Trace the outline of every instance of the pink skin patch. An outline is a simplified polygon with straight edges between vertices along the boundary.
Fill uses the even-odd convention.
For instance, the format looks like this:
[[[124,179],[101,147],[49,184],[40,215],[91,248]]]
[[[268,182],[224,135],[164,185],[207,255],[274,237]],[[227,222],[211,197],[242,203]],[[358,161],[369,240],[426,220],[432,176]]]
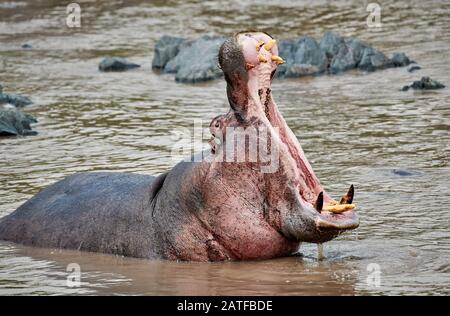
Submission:
[[[259,43],[263,43],[265,44],[269,43],[272,39],[269,35],[262,33],[244,33],[238,35],[238,43],[241,45],[245,60],[249,63],[257,66],[260,62],[258,58],[258,54],[264,57],[274,66],[272,70],[276,70],[276,63],[271,61],[271,56],[273,55],[278,56],[278,49],[275,44],[268,52],[264,47],[260,47],[258,51],[257,47],[259,47]]]
[[[246,62],[255,66],[248,71],[249,75],[248,87],[252,99],[250,103],[254,108],[249,107],[249,111],[253,112],[252,114],[267,122],[270,126],[278,128],[280,135],[280,141],[285,144],[291,157],[295,162],[299,173],[294,176],[299,179],[298,184],[299,192],[305,201],[312,205],[321,191],[324,191],[305,156],[303,151],[296,137],[288,127],[272,97],[269,98],[268,103],[265,102],[268,97],[265,93],[261,96],[257,92],[261,90],[265,91],[271,87],[271,73],[277,69],[277,63],[272,60],[272,56],[278,56],[278,49],[276,44],[272,46],[269,51],[265,49],[264,45],[273,40],[269,35],[262,33],[243,33],[238,35],[237,41],[241,45],[243,54]],[[328,203],[332,200],[328,194],[324,193],[324,202]],[[261,56],[267,61],[260,61]]]
[[[276,44],[272,46],[268,51],[264,46],[274,40],[268,34],[257,32],[246,32],[237,35],[237,41],[241,48],[246,62],[254,67],[248,70],[249,77],[248,86],[250,97],[248,112],[264,121],[277,128],[279,132],[279,140],[285,144],[290,157],[296,166],[291,175],[293,179],[297,179],[296,183],[298,191],[304,202],[306,207],[314,209],[314,205],[320,192],[323,192],[324,206],[337,202],[331,198],[321,185],[305,155],[297,138],[287,125],[276,104],[273,99],[271,92],[271,76],[278,66],[277,62],[272,60],[272,56],[278,56],[278,48]],[[343,228],[347,226],[345,218],[347,217],[350,224],[355,218],[354,212],[350,210],[340,214],[336,214],[326,211],[322,212],[323,219],[317,221],[327,227],[335,225]],[[268,95],[259,95],[259,91],[265,91],[269,89]]]
[[[324,206],[334,201],[324,190],[305,156],[298,140],[288,126],[273,99],[271,88],[272,77],[280,61],[277,47],[270,36],[264,33],[246,32],[236,35],[234,43],[240,46],[244,61],[240,57],[238,66],[232,55],[219,56],[224,63],[228,80],[236,80],[228,88],[234,102],[229,112],[213,119],[210,125],[212,157],[208,162],[193,170],[199,180],[196,192],[201,192],[202,209],[190,212],[193,218],[186,221],[183,232],[177,235],[177,243],[190,251],[183,253],[182,257],[205,258],[211,261],[231,259],[257,259],[270,258],[288,255],[296,250],[300,241],[317,242],[325,242],[337,236],[341,231],[357,227],[358,221],[355,213],[350,210],[337,214],[323,210],[319,213],[314,206],[320,193],[323,192]],[[279,151],[277,159],[279,165],[273,173],[261,172],[262,162],[248,161],[236,163],[224,161],[220,154],[227,143],[226,132],[227,127],[257,127],[259,131],[265,130],[269,136],[258,135],[258,140],[269,140]],[[193,184],[189,182],[182,186],[186,191],[179,194],[191,198]],[[198,217],[201,227],[196,227],[192,224]],[[225,47],[223,55],[231,47]]]

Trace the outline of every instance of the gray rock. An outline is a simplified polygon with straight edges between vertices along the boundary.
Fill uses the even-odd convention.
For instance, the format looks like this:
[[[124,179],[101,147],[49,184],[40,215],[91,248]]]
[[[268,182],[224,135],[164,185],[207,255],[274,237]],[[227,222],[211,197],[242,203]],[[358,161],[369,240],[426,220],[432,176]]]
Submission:
[[[155,44],[155,51],[152,63],[152,68],[159,69],[163,69],[169,61],[175,57],[178,53],[181,45],[186,40],[182,38],[165,35]]]
[[[285,63],[278,66],[276,73],[276,77],[285,77],[285,75],[289,67],[291,67],[294,63],[294,58],[295,44],[293,40],[280,40],[277,44],[279,52],[279,55],[282,56],[285,61]]]
[[[394,66],[391,62],[383,53],[378,50],[371,47],[368,47],[364,49],[361,59],[358,65],[358,68],[369,71],[374,71],[378,69],[388,68]]]
[[[319,45],[313,38],[309,37],[302,37],[297,41],[293,43],[292,50],[293,56],[293,60],[292,64],[286,63],[286,68],[285,77],[297,77],[305,75],[313,75],[321,73],[325,71],[327,67],[328,61],[326,56],[324,52],[320,49]]]
[[[31,45],[27,43],[24,44],[20,47],[23,49],[32,49],[32,45]]]
[[[405,53],[394,53],[392,59],[391,57],[391,61],[394,67],[399,67],[408,66],[411,62],[411,60],[407,57]]]
[[[319,43],[311,37],[301,37],[295,40],[287,39],[278,41],[279,54],[286,62],[278,67],[276,76],[281,78],[288,77],[298,77],[308,75],[315,75],[327,72],[334,74],[357,68],[362,70],[369,71],[391,67],[405,66],[411,62],[404,53],[397,53],[390,59],[378,50],[355,38],[344,38],[333,32],[325,32]],[[155,44],[155,53],[152,64],[153,68],[160,69],[165,73],[174,73],[176,82],[199,82],[219,78],[222,74],[217,65],[217,52],[225,38],[205,36],[195,40],[186,40],[182,38],[168,36],[164,36]]]
[[[0,104],[5,103],[7,103],[13,105],[17,107],[24,107],[32,104],[32,101],[27,97],[20,95],[12,93],[4,93],[2,92],[3,88],[0,84]]]
[[[333,56],[329,66],[329,71],[334,74],[352,69],[354,69],[359,62],[360,61],[355,58],[354,51],[351,49],[345,44],[343,44],[340,48],[337,54],[338,55]]]
[[[411,73],[412,72],[422,69],[420,66],[415,64],[415,65],[410,66],[407,70]]]
[[[214,79],[222,76],[222,72],[218,66],[218,62],[217,58],[219,49],[225,39],[221,37],[216,37],[204,36],[198,39],[184,42],[176,56],[165,65],[164,72],[169,73],[175,73],[175,80],[179,82],[190,83],[200,82]]]
[[[320,41],[320,48],[327,56],[330,60],[333,56],[337,55],[342,46],[346,44],[345,43],[344,39],[340,36],[333,32],[325,32],[321,40]]]
[[[38,133],[32,130],[30,124],[38,122],[35,118],[29,114],[24,113],[17,111],[0,111],[0,136],[23,135],[35,135]]]
[[[123,58],[117,57],[107,57],[102,60],[99,65],[99,70],[102,71],[106,72],[113,71],[124,71],[140,67],[140,65],[133,63],[130,62]]]
[[[404,91],[408,91],[409,89],[418,90],[432,90],[445,88],[445,85],[428,77],[423,77],[418,81],[414,81],[411,85],[407,86],[405,86],[400,90]]]
[[[345,42],[348,48],[352,53],[355,61],[356,62],[355,66],[358,67],[360,62],[362,59],[365,50],[369,47],[367,44],[360,40],[355,38],[349,38],[345,40]]]
[[[326,55],[329,61],[329,72],[334,74],[356,68],[371,71],[378,69],[387,68],[395,65],[380,51],[355,38],[350,38],[346,39],[333,32],[326,32],[320,42],[320,48]],[[404,62],[401,58],[403,57],[407,59],[406,55],[401,55],[399,54],[394,56],[397,60]]]
[[[361,41],[353,38],[346,39],[333,32],[326,32],[320,42],[320,48],[326,55],[329,61],[329,72],[334,74],[356,68],[363,56],[365,50],[368,46]]]

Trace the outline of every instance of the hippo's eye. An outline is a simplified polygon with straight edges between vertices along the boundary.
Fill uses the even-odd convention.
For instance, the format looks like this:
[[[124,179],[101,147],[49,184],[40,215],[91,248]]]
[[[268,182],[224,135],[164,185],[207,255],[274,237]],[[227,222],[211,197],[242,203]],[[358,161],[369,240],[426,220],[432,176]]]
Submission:
[[[219,122],[216,122],[215,127],[217,128],[221,127],[220,126]]]

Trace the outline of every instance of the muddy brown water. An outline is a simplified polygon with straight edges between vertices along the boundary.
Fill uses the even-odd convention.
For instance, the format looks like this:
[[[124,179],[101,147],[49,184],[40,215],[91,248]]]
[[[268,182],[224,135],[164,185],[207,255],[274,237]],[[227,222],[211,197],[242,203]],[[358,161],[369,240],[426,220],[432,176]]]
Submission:
[[[0,216],[8,214],[41,189],[65,176],[82,171],[120,171],[157,174],[172,167],[176,162],[170,157],[176,131],[183,127],[192,130],[195,119],[202,120],[205,128],[212,117],[228,109],[223,80],[197,85],[176,84],[171,75],[158,75],[151,70],[154,43],[163,33],[192,37],[205,34],[226,35],[241,29],[259,29],[267,31],[277,38],[306,34],[318,38],[326,29],[363,39],[387,53],[403,51],[420,64],[422,70],[410,74],[404,67],[369,73],[354,71],[339,75],[275,81],[274,95],[287,122],[299,139],[307,156],[325,188],[338,198],[351,183],[355,185],[361,223],[360,228],[324,245],[326,260],[318,261],[315,245],[303,244],[300,249],[303,256],[253,262],[205,263],[186,263],[144,260],[53,249],[36,249],[0,241],[0,294],[242,294],[294,295],[313,294],[362,295],[367,294],[450,294],[450,168],[450,89],[428,92],[399,92],[400,87],[427,75],[450,86],[450,3],[446,1],[382,1],[382,29],[367,28],[365,4],[358,1],[333,1],[331,5],[323,1],[232,1],[225,5],[221,2],[159,1],[95,1],[78,1],[82,10],[82,28],[70,29],[65,26],[65,6],[59,1],[0,1],[0,81],[5,90],[30,96],[36,104],[25,110],[38,118],[37,137],[0,138]],[[143,65],[139,70],[123,73],[99,73],[98,62],[106,55],[122,56]],[[82,272],[80,287],[68,287],[66,267],[71,263],[79,264]],[[33,49],[20,49],[24,43],[32,44]]]

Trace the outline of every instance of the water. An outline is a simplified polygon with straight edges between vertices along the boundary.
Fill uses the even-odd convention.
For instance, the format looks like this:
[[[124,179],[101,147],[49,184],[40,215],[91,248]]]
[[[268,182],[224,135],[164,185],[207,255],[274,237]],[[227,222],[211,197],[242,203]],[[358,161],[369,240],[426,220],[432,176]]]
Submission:
[[[343,35],[360,37],[388,54],[402,50],[422,66],[422,70],[411,74],[405,68],[391,69],[368,74],[355,71],[336,76],[283,80],[274,83],[274,96],[290,127],[299,138],[307,156],[325,188],[336,197],[341,196],[352,182],[355,186],[361,224],[358,229],[324,245],[325,260],[318,261],[316,245],[305,244],[300,248],[303,256],[256,262],[204,263],[183,263],[145,260],[50,249],[35,249],[0,241],[0,294],[270,294],[275,295],[322,294],[362,295],[369,294],[450,294],[450,167],[450,89],[428,92],[399,92],[400,88],[425,74],[450,86],[450,3],[446,1],[382,1],[382,29],[369,29],[364,22],[368,13],[360,1],[304,1],[232,2],[226,5],[220,2],[155,1],[151,4],[143,1],[119,1],[97,2],[79,1],[82,11],[82,29],[70,29],[65,26],[65,7],[58,1],[9,1],[0,3],[0,81],[5,90],[30,96],[36,104],[25,110],[38,118],[37,137],[0,138],[0,216],[8,214],[41,189],[67,175],[82,171],[121,171],[157,174],[176,164],[171,158],[174,130],[193,127],[193,119],[202,119],[205,127],[214,116],[228,108],[223,80],[197,85],[176,84],[171,75],[159,75],[150,70],[154,44],[162,34],[196,37],[205,34],[228,35],[237,30],[254,28],[267,31],[278,39],[305,34],[318,37],[327,30],[334,30]],[[140,70],[123,73],[99,73],[98,62],[106,55],[122,56],[143,65]],[[82,270],[82,285],[77,288],[66,287],[67,264],[77,262]],[[32,44],[33,50],[20,49],[23,43]]]

